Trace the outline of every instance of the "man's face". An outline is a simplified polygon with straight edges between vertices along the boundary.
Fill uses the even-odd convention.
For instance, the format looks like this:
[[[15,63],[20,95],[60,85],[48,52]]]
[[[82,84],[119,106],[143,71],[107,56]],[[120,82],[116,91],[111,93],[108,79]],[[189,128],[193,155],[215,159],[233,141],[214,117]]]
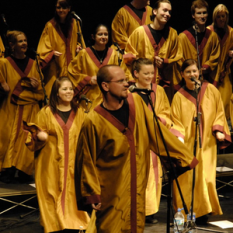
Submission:
[[[124,71],[119,67],[110,67],[109,69],[109,73],[110,73],[112,78],[111,81],[107,82],[108,86],[108,94],[120,101],[127,98],[128,96],[128,85],[129,87]]]
[[[207,20],[208,15],[207,8],[205,7],[201,7],[203,8],[195,8],[195,12],[193,16],[192,14],[192,16],[194,19],[197,25],[205,25]]]
[[[155,20],[160,24],[166,24],[171,17],[171,12],[172,8],[170,4],[169,3],[165,3],[163,2],[161,3],[160,4],[160,5],[158,9],[154,9],[153,12],[155,16],[156,14]]]

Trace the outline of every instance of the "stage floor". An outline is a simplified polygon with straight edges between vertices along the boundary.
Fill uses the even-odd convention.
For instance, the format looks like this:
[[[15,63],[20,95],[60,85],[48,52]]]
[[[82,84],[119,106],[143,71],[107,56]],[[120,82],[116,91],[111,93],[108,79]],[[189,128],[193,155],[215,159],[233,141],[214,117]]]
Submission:
[[[43,233],[43,230],[39,223],[39,215],[38,211],[22,219],[18,216],[28,213],[32,210],[22,207],[17,207],[9,211],[0,215],[0,233]],[[233,187],[228,187],[221,190],[220,194],[224,194],[230,198],[220,198],[220,203],[224,214],[220,216],[210,216],[208,221],[215,221],[224,220],[233,221],[233,213],[232,209],[233,205]],[[166,233],[166,198],[162,197],[161,202],[160,209],[156,216],[159,222],[155,225],[151,224],[146,224],[144,233]],[[208,224],[207,226],[198,226],[201,227],[216,230],[220,232],[224,232],[233,233],[233,228],[224,230],[220,228]],[[5,205],[13,205],[10,203],[5,203],[0,200],[0,213],[4,207],[9,207]],[[20,197],[25,199],[25,196],[18,195],[20,196],[11,197],[13,201],[21,201]],[[29,204],[32,206],[37,207],[36,199],[32,199]],[[198,233],[203,233],[209,231],[197,230]],[[27,194],[26,197],[34,196],[32,194]],[[172,227],[170,232],[174,232],[173,231]],[[24,191],[28,191],[26,187]],[[0,181],[0,188],[2,184]],[[29,187],[30,191],[32,189]],[[74,231],[70,231],[71,233]]]

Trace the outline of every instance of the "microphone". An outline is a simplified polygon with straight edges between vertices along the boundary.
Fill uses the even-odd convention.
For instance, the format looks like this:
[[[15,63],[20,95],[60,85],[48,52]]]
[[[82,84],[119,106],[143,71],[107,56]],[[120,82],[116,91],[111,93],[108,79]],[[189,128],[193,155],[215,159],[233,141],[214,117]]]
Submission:
[[[84,95],[81,95],[79,99],[79,103],[80,102],[84,100],[88,103],[92,103],[93,102]]]
[[[141,88],[139,88],[133,85],[132,84],[129,88],[129,90],[131,93],[136,92],[143,92],[147,94],[152,93],[150,92],[155,92],[151,89]]]
[[[112,43],[115,45],[121,54],[124,54],[124,52],[120,47],[117,42]]]
[[[75,18],[80,21],[81,26],[82,25],[82,21],[80,17],[74,12],[76,11],[72,11],[71,13],[73,16]]]
[[[192,21],[192,23],[195,28],[195,29],[199,29],[198,28],[196,21],[194,21],[196,20]]]
[[[191,77],[191,81],[195,82],[195,84],[200,85],[201,84],[199,80],[198,81],[195,77]]]

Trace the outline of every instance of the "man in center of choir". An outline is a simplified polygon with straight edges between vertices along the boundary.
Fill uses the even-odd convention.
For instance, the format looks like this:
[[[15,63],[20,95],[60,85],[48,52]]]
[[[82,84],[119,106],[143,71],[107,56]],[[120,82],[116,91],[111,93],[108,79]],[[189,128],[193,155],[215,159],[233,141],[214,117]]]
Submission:
[[[167,23],[171,17],[171,12],[172,8],[171,4],[169,0],[159,0],[155,3],[151,17],[153,23],[139,27],[133,32],[129,38],[128,42],[125,49],[126,54],[124,56],[125,63],[130,66],[133,60],[137,58],[144,57],[154,61],[155,67],[155,76],[153,82],[159,84],[164,87],[166,93],[170,101],[170,103],[174,93],[174,86],[180,82],[173,79],[173,63],[179,61],[182,57],[182,50],[181,45],[179,42],[176,30],[168,26]]]

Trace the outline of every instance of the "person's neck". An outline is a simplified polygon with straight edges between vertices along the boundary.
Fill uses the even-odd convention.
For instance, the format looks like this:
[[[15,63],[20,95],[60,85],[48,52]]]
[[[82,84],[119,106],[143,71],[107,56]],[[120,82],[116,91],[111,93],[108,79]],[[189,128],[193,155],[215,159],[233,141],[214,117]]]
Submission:
[[[17,59],[23,59],[27,56],[23,53],[14,53],[11,55]]]
[[[145,85],[143,85],[138,82],[134,85],[136,85],[136,87],[140,88],[151,89],[151,84]]]
[[[146,4],[140,0],[133,0],[131,3],[132,6],[137,9],[141,9],[147,6],[147,2]]]
[[[61,111],[65,111],[64,112],[72,110],[71,109],[71,104],[69,103],[62,103],[61,105],[61,103],[57,105],[57,109]]]
[[[159,24],[159,22],[155,19],[153,23],[151,24],[150,25],[152,29],[157,30],[163,30],[165,26],[165,24]]]
[[[121,108],[123,106],[124,100],[122,99],[123,100],[118,100],[114,98],[108,97],[104,97],[103,102],[103,107],[111,111],[117,110]]]
[[[101,51],[105,50],[106,46],[105,45],[101,45],[95,44],[92,46],[95,50],[100,51]]]
[[[200,32],[204,32],[206,28],[205,25],[200,25],[196,24],[197,28],[197,32],[202,33]],[[195,26],[193,26],[194,28],[195,30]]]

